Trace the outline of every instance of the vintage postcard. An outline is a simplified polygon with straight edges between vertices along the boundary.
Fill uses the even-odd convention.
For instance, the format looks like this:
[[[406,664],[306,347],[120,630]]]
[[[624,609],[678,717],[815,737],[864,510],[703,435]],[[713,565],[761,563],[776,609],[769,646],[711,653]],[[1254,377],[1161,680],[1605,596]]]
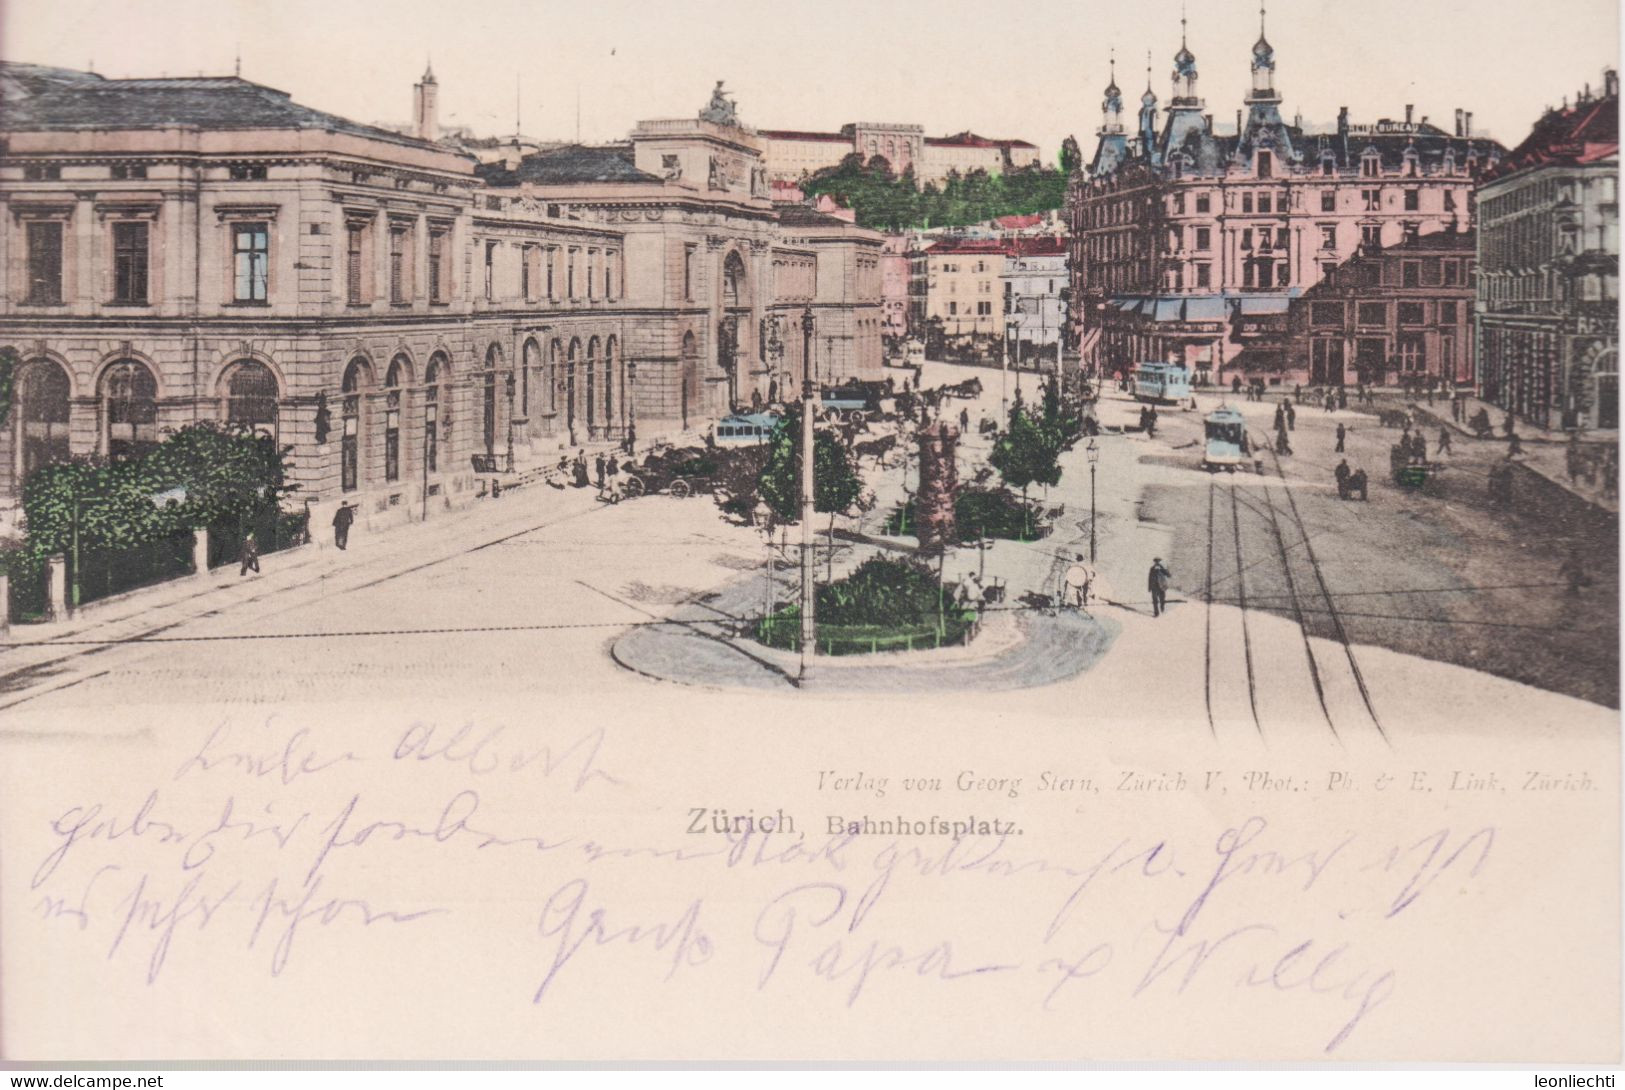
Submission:
[[[1618,11],[1612,0],[1460,3],[1044,0],[998,11],[959,0],[497,4],[12,0],[0,36],[0,1050],[5,1062],[296,1060],[1611,1063],[1621,1060]]]

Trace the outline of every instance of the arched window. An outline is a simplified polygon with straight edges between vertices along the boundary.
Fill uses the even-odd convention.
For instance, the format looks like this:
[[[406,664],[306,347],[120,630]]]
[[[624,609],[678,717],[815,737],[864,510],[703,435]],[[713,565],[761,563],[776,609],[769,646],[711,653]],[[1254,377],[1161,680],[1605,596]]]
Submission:
[[[12,413],[18,433],[16,443],[20,456],[19,483],[41,466],[69,459],[70,380],[63,368],[52,360],[38,359],[25,364],[17,381],[18,403]]]
[[[144,363],[133,360],[121,360],[111,365],[103,374],[101,386],[104,451],[110,459],[117,460],[136,458],[157,446],[157,388],[154,376]]]
[[[593,336],[588,343],[585,362],[586,394],[585,415],[589,428],[594,427],[598,420],[597,407],[597,363],[599,348],[599,339]]]
[[[347,367],[342,380],[341,490],[345,492],[356,491],[360,485],[362,406],[362,392],[371,386],[371,369],[367,359],[358,356],[352,359]]]
[[[603,381],[603,396],[604,418],[606,425],[613,426],[616,401],[615,386],[619,362],[616,358],[618,346],[616,338],[611,337],[606,340],[604,352]]]
[[[566,409],[566,421],[573,443],[576,415],[577,363],[581,353],[581,345],[579,339],[572,339],[568,346],[564,381]]]
[[[680,405],[682,426],[686,429],[689,424],[690,413],[698,408],[699,379],[698,374],[698,361],[699,355],[697,341],[691,330],[685,334],[682,341],[680,369]]]
[[[562,351],[560,342],[555,339],[550,343],[546,382],[548,412],[556,414],[558,410],[559,376],[559,364]]]
[[[743,306],[745,289],[745,269],[743,261],[738,252],[734,251],[729,253],[724,265],[724,305],[730,307]]]
[[[264,364],[251,360],[243,360],[234,365],[228,374],[226,394],[226,419],[229,424],[247,427],[257,434],[275,437],[277,428],[279,391],[275,376]]]
[[[385,379],[385,426],[384,430],[385,460],[385,482],[394,482],[400,479],[401,444],[400,433],[402,402],[402,384],[408,381],[409,361],[403,356],[396,356],[390,363]]]
[[[485,359],[485,369],[483,373],[483,438],[486,454],[494,456],[497,427],[497,370],[501,364],[501,353],[498,345],[492,344],[488,349]]]
[[[443,354],[437,353],[430,358],[426,368],[424,383],[424,422],[425,464],[430,472],[438,471],[438,463],[440,392],[441,384],[449,380],[449,369]]]
[[[523,350],[523,365],[520,378],[521,415],[528,419],[530,415],[530,388],[532,371],[540,369],[540,349],[535,340],[531,339],[526,341]]]

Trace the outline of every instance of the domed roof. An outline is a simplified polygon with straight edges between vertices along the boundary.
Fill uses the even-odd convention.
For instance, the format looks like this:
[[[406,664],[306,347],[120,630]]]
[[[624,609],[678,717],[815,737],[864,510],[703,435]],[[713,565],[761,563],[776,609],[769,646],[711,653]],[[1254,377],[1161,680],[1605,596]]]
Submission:
[[[1142,96],[1141,101],[1143,106],[1155,106],[1158,100],[1152,89],[1148,87]]]
[[[1109,99],[1121,99],[1121,89],[1116,85],[1114,77],[1105,90],[1104,94]]]
[[[1196,59],[1192,53],[1183,45],[1174,58],[1176,66],[1182,70],[1194,66]]]
[[[1253,47],[1253,54],[1255,58],[1267,58],[1273,54],[1273,48],[1262,34]]]

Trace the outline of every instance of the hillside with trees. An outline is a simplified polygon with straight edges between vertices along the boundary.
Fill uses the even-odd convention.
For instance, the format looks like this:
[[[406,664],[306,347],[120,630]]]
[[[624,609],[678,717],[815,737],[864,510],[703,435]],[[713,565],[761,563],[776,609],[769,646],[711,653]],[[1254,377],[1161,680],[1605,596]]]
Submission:
[[[854,152],[839,165],[814,174],[800,187],[807,196],[829,195],[855,211],[857,225],[891,233],[907,230],[970,225],[1009,215],[1023,215],[1060,209],[1065,201],[1067,174],[1062,170],[1035,165],[993,176],[979,170],[963,176],[951,174],[940,188],[934,182],[917,189],[912,168],[897,176],[883,157],[875,156],[866,162]]]

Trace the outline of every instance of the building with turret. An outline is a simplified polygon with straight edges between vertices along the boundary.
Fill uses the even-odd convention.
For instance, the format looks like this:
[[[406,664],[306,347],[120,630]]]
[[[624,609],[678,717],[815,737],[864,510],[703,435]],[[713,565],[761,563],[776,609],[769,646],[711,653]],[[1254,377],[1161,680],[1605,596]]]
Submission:
[[[1232,128],[1218,128],[1200,90],[1198,61],[1183,27],[1165,109],[1153,89],[1150,68],[1134,131],[1128,129],[1114,61],[1094,154],[1075,171],[1069,186],[1067,214],[1072,230],[1070,332],[1084,368],[1110,373],[1145,360],[1176,360],[1213,378],[1308,382],[1309,361],[1293,355],[1287,314],[1292,301],[1354,256],[1437,233],[1472,229],[1474,182],[1505,154],[1499,143],[1471,131],[1471,115],[1459,110],[1451,132],[1405,107],[1404,119],[1353,124],[1345,106],[1333,131],[1314,132],[1283,116],[1275,50],[1268,39],[1260,9],[1260,33],[1249,58],[1251,81]],[[1321,382],[1355,382],[1353,370],[1321,369]]]

